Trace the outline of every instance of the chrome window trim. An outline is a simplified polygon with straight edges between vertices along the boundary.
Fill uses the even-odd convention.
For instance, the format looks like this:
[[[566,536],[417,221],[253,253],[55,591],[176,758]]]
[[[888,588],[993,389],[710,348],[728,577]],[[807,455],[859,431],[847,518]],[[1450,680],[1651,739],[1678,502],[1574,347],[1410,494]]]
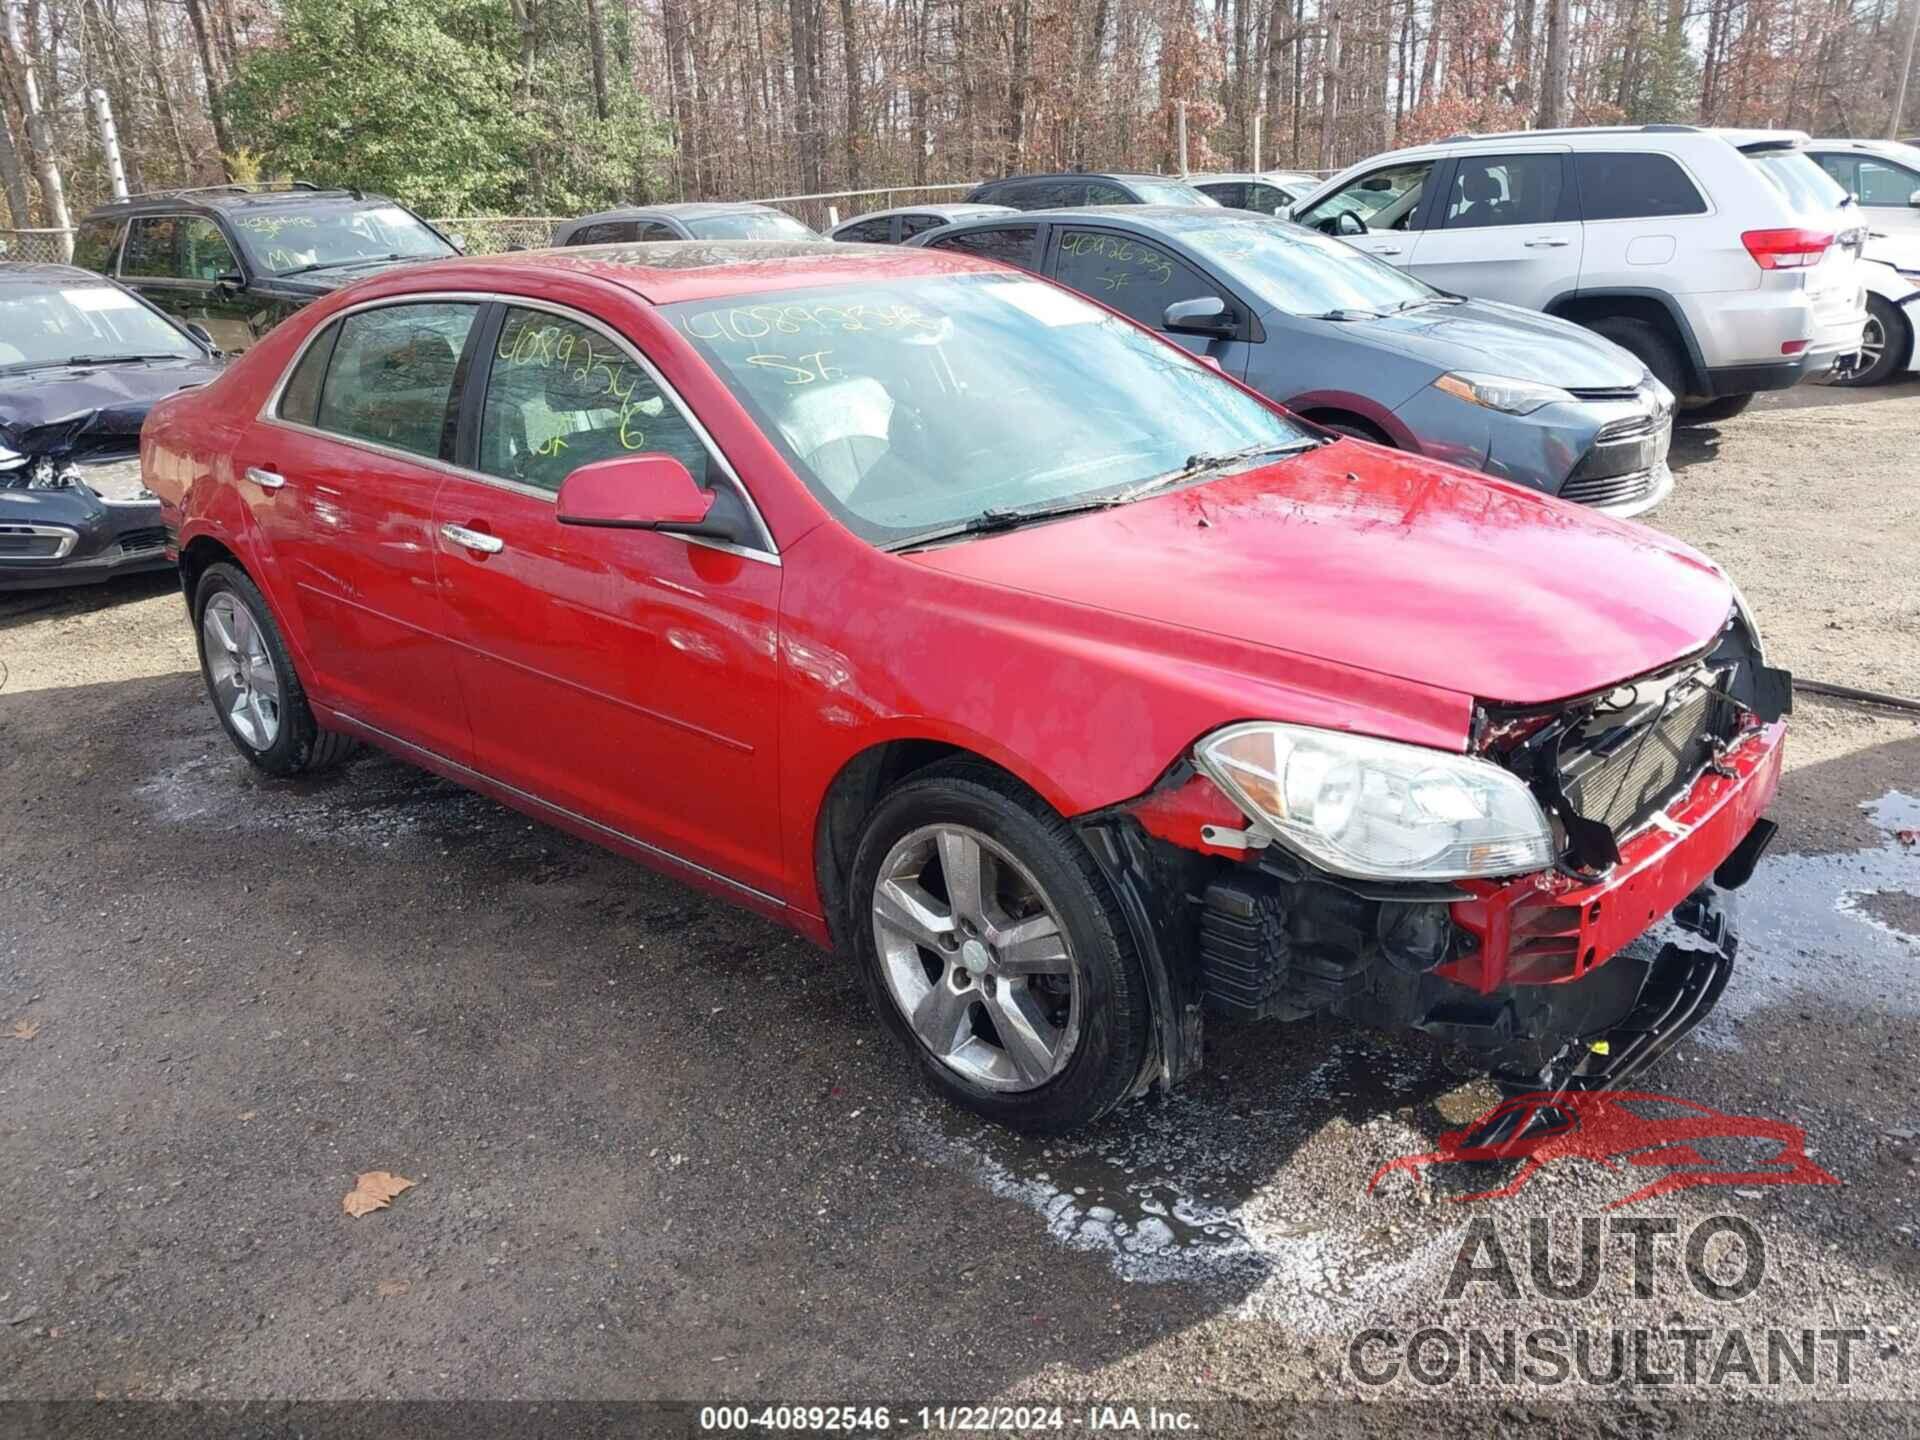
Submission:
[[[255,418],[262,423],[359,448],[384,456],[422,464],[451,476],[487,484],[525,497],[555,501],[555,492],[452,463],[284,419],[277,412],[283,393],[310,347],[330,328],[363,311],[400,305],[440,303],[498,304],[552,313],[598,332],[643,368],[664,397],[675,406],[744,503],[764,548],[741,546],[703,536],[673,535],[684,542],[778,567],[782,563],[777,545],[750,491],[712,435],[653,364],[630,341],[598,319],[571,308],[541,299],[494,292],[430,291],[370,299],[342,309],[307,335],[282,371]]]

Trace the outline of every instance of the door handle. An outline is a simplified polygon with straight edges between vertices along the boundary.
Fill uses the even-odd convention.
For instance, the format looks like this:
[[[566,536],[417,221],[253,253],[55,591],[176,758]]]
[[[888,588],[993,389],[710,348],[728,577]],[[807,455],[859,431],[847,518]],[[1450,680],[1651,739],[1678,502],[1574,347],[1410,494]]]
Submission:
[[[1398,255],[1402,253],[1401,247],[1394,247],[1388,248],[1384,247],[1368,251],[1373,255],[1382,257]]]
[[[1563,248],[1571,244],[1569,240],[1556,238],[1537,238],[1523,243],[1528,248]]]
[[[498,537],[458,525],[449,523],[441,526],[440,532],[444,538],[463,548],[482,554],[496,554],[504,549],[504,542]]]
[[[258,467],[248,467],[244,473],[246,479],[266,490],[278,490],[286,484],[285,477],[276,472]]]

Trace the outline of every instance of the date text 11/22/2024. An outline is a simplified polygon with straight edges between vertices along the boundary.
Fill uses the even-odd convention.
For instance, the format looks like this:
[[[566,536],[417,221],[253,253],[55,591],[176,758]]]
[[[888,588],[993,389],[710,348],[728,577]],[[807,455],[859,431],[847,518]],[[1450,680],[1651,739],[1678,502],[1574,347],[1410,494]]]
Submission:
[[[703,1406],[699,1412],[696,1435],[844,1434],[875,1435],[889,1432],[1035,1434],[1084,1430],[1090,1433],[1193,1433],[1199,1429],[1199,1418],[1190,1411],[1153,1405],[1095,1404],[1079,1407],[991,1404],[919,1406],[854,1405],[739,1405]]]

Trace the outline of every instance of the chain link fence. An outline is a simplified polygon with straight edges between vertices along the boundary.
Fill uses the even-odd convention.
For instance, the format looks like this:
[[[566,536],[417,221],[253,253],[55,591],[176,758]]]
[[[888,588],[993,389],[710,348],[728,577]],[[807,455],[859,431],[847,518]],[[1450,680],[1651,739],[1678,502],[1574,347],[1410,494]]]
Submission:
[[[496,254],[511,250],[543,248],[551,244],[556,229],[573,218],[568,216],[457,216],[432,218],[430,222],[444,234],[456,239],[466,253],[475,255]]]
[[[72,229],[14,229],[0,228],[0,262],[70,263]]]

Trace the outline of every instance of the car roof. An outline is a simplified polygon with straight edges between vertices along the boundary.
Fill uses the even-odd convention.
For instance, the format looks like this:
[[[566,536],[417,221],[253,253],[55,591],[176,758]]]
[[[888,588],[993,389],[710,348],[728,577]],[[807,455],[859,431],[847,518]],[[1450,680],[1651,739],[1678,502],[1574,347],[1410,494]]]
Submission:
[[[1168,177],[1188,184],[1230,182],[1242,182],[1287,180],[1291,181],[1306,180],[1317,182],[1317,178],[1301,171],[1292,171],[1281,169],[1270,169],[1261,171],[1216,172],[1193,173],[1183,177]]]
[[[456,257],[404,266],[357,283],[354,293],[388,299],[418,291],[495,287],[501,270],[563,278],[593,277],[614,284],[654,304],[882,279],[997,272],[1012,280],[1032,278],[1014,268],[949,251],[887,245],[771,240],[699,240],[556,247],[476,257]]]
[[[1207,225],[1230,224],[1267,225],[1278,223],[1273,217],[1232,207],[1175,205],[1153,203],[1052,207],[1013,212],[1020,222],[1044,221],[1083,222],[1089,219],[1101,219],[1136,229],[1170,231]],[[975,222],[958,221],[950,229],[968,228]],[[996,216],[991,218],[998,224],[1011,224],[1015,221]]]
[[[122,218],[131,215],[202,210],[225,212],[311,207],[316,204],[397,204],[385,195],[348,188],[326,189],[302,185],[291,188],[251,189],[218,186],[147,193],[98,205],[84,215],[83,221],[98,218]]]
[[[577,225],[598,221],[643,219],[661,216],[683,220],[746,212],[786,214],[775,207],[758,202],[742,201],[738,202],[673,202],[654,205],[619,207],[580,217],[571,223]]]
[[[66,264],[48,262],[0,261],[0,285],[30,288],[72,284],[78,282],[93,285],[113,285],[112,281],[97,273]]]
[[[1458,133],[1437,140],[1374,155],[1340,173],[1397,162],[1447,155],[1462,146],[1551,142],[1579,149],[1583,140],[1617,142],[1624,138],[1640,137],[1651,141],[1718,140],[1740,149],[1757,146],[1799,147],[1809,143],[1804,131],[1719,128],[1674,124],[1648,124],[1635,126],[1602,126],[1478,133]]]
[[[967,217],[1014,213],[1020,213],[1013,207],[998,205],[986,202],[942,202],[916,205],[903,205],[853,216],[833,227],[836,231],[862,222],[899,215],[918,214],[935,214],[950,217]]]
[[[1034,180],[1108,180],[1122,182],[1146,181],[1164,183],[1175,178],[1140,172],[1114,172],[1071,171],[1067,172],[1043,172],[1021,173],[984,181],[975,189],[1012,182]]]

